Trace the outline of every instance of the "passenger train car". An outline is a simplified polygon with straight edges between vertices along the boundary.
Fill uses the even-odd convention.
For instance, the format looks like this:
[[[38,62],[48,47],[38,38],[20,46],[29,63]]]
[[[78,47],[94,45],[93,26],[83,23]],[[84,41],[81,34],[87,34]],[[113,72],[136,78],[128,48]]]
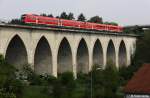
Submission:
[[[54,18],[43,16],[32,14],[25,14],[23,15],[22,16],[22,22],[23,22],[27,24],[45,25],[49,26],[62,27],[69,27],[81,29],[93,30],[106,31],[114,32],[118,33],[123,31],[123,27],[119,26],[109,25],[104,24],[100,24],[88,22],[84,22],[73,20],[68,20],[64,19]]]

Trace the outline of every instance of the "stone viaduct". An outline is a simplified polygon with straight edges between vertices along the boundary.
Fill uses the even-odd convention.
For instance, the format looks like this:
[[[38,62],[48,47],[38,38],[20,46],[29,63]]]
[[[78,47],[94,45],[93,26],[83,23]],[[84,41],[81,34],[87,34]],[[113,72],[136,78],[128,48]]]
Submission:
[[[18,69],[21,68],[23,64],[27,63],[31,64],[31,67],[36,73],[41,74],[47,73],[52,75],[57,76],[58,73],[63,73],[61,72],[69,71],[73,72],[76,77],[77,72],[81,72],[86,73],[91,69],[92,65],[96,64],[101,65],[105,68],[106,64],[110,60],[118,67],[116,68],[123,66],[128,66],[130,63],[131,59],[131,55],[134,53],[136,41],[136,36],[132,35],[129,35],[121,33],[100,32],[96,31],[89,31],[77,30],[53,28],[29,26],[12,25],[4,24],[0,24],[0,53],[4,55],[5,59],[10,63],[16,66]]]

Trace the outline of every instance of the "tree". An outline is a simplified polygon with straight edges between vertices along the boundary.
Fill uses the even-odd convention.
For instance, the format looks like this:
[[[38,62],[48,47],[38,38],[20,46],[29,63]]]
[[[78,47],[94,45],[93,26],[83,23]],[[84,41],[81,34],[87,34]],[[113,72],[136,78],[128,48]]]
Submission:
[[[120,78],[117,70],[114,64],[113,66],[113,63],[108,63],[105,69],[102,69],[102,67],[98,65],[93,66],[93,68],[91,72],[89,73],[90,81],[85,81],[89,83],[89,86],[86,87],[87,91],[85,95],[87,95],[86,98],[91,98],[89,97],[91,92],[89,88],[93,87],[92,88],[92,98],[111,98],[119,96],[117,94],[118,89],[120,85],[119,80]]]
[[[62,12],[60,16],[60,18],[64,19],[68,19],[68,14],[67,16],[66,12]]]
[[[104,22],[104,24],[113,25],[117,26],[119,25],[115,22]]]
[[[56,18],[61,18],[58,16],[56,16]]]
[[[52,14],[50,14],[46,16],[50,17],[54,17],[53,16]]]
[[[75,79],[74,78],[73,73],[69,72],[64,72],[66,73],[63,73],[59,76],[57,80],[53,85],[54,85],[53,90],[53,94],[54,98],[73,98],[70,96],[73,96],[73,92],[76,87]]]
[[[150,30],[146,30],[148,31],[145,31],[144,36],[138,38],[136,44],[136,50],[133,58],[132,59],[131,65],[126,68],[122,67],[124,68],[120,68],[119,73],[122,80],[123,78],[123,84],[124,84],[133,76],[134,72],[135,72],[140,68],[143,63],[149,63],[150,61],[149,56],[150,58],[150,53],[149,51],[150,47],[149,43],[150,45]],[[134,32],[130,30],[130,32],[128,33]],[[140,29],[139,31],[137,30],[136,32],[140,32]]]
[[[2,55],[0,55],[0,97],[3,96],[2,98],[20,98],[20,97],[22,93],[22,87],[23,85],[21,81],[17,79],[15,78],[17,78],[15,72],[16,74],[17,69],[16,71],[16,67],[15,69],[14,66],[7,63]]]
[[[144,34],[144,37],[139,38],[137,41],[136,49],[135,53],[134,62],[133,61],[134,65],[142,65],[144,63],[149,63],[150,61],[149,56],[150,58],[150,50],[149,52],[150,46],[150,29],[148,32],[147,30]]]
[[[44,13],[43,13],[41,14],[39,15],[41,16],[48,16]]]
[[[78,17],[79,18],[76,20],[81,21],[85,22],[86,20],[85,16],[84,16],[82,12]]]
[[[72,20],[75,19],[74,16],[74,14],[70,12],[68,15],[68,20]]]
[[[13,19],[8,23],[15,24],[22,24],[24,23],[20,20],[22,19]]]
[[[102,17],[96,16],[92,17],[91,17],[89,21],[88,19],[89,22],[98,23],[103,23]]]
[[[144,30],[137,25],[136,26],[124,28],[124,32],[127,33],[133,34],[142,35],[143,37],[144,31]]]
[[[116,65],[108,64],[105,69],[103,73],[104,77],[103,85],[104,87],[104,94],[105,98],[108,98],[113,97],[111,98],[117,97],[117,91],[120,85],[119,81],[120,82],[119,80],[120,78],[116,67],[114,66]]]
[[[91,85],[90,83],[90,88],[92,89],[92,98],[105,98],[103,96],[105,95],[103,95],[104,93],[103,89],[104,91],[104,87],[103,83],[105,80],[104,81],[104,76],[103,71],[105,71],[101,68],[103,67],[99,65],[95,65],[92,67],[92,71],[89,73],[90,77],[89,75],[90,79],[90,82],[93,84]]]
[[[144,34],[144,30],[137,25],[136,26],[132,28],[132,30],[134,34],[143,35]]]

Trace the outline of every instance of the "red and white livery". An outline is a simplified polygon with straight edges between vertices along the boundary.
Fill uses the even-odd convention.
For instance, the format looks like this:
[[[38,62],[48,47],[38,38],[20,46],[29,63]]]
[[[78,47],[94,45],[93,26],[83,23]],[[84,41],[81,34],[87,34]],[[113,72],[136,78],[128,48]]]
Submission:
[[[88,22],[84,22],[72,20],[68,20],[64,19],[54,18],[43,16],[32,14],[25,14],[23,15],[22,16],[22,20],[24,23],[42,25],[58,26],[58,27],[62,26],[63,27],[69,27],[82,29],[95,30],[104,31],[117,32],[115,33],[123,32],[123,27],[119,26],[110,25],[102,24],[92,23]]]

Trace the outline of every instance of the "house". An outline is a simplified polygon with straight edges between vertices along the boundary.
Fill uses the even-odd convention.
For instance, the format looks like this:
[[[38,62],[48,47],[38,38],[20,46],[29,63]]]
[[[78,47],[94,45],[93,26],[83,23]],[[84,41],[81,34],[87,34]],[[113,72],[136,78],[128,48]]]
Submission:
[[[143,66],[136,72],[132,78],[127,84],[124,89],[125,97],[126,98],[150,98],[150,64],[143,64]]]

